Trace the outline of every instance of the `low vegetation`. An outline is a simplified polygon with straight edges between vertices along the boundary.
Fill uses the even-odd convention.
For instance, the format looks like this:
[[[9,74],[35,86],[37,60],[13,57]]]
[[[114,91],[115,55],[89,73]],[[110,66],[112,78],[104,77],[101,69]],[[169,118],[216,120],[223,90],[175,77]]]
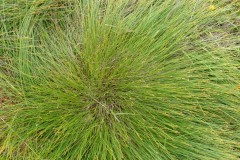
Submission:
[[[123,159],[130,160],[138,159],[147,160],[236,160],[240,158],[240,28],[239,1],[173,0],[101,0],[97,1],[77,0],[5,0],[0,2],[0,157],[4,159],[77,160],[119,160]]]

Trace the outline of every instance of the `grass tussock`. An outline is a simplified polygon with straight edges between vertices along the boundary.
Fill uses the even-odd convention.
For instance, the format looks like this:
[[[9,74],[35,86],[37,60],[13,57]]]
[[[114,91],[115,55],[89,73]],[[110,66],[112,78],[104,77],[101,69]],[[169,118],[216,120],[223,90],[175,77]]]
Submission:
[[[179,0],[141,0],[102,0],[98,1],[76,0],[67,1],[51,0],[5,0],[0,2],[0,155],[4,159],[81,159],[118,160],[125,159],[132,160],[136,159],[149,160],[187,159],[198,160],[238,160],[240,155],[240,67],[239,29],[240,25],[239,1],[219,2]]]

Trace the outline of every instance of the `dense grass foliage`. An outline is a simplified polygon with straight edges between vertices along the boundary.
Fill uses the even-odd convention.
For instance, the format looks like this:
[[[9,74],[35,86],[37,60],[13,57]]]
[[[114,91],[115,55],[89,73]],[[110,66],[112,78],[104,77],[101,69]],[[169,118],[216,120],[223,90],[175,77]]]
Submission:
[[[2,0],[0,5],[0,156],[4,159],[48,159],[53,160],[57,159],[110,160],[132,160],[136,159],[149,160],[166,160],[171,159],[188,160],[238,160],[240,155],[240,82],[240,23],[239,2],[209,2],[205,0],[138,0],[102,0],[98,1],[76,0],[67,1],[61,0]]]

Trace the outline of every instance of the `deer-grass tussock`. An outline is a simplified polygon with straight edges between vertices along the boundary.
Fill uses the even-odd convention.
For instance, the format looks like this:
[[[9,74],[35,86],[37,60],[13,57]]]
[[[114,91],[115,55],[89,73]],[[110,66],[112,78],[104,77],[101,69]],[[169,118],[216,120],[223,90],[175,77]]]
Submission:
[[[63,1],[21,1],[11,2],[7,0],[0,3],[1,12],[0,37],[0,88],[1,100],[0,121],[0,152],[2,157],[6,159],[141,159],[213,159],[238,159],[240,142],[240,113],[239,34],[239,13],[236,8],[238,2],[225,3],[221,2],[212,3],[200,0],[196,1],[162,1],[158,0],[142,1],[128,1],[112,0],[90,1],[81,0]],[[214,5],[214,9],[209,9],[210,5]]]

